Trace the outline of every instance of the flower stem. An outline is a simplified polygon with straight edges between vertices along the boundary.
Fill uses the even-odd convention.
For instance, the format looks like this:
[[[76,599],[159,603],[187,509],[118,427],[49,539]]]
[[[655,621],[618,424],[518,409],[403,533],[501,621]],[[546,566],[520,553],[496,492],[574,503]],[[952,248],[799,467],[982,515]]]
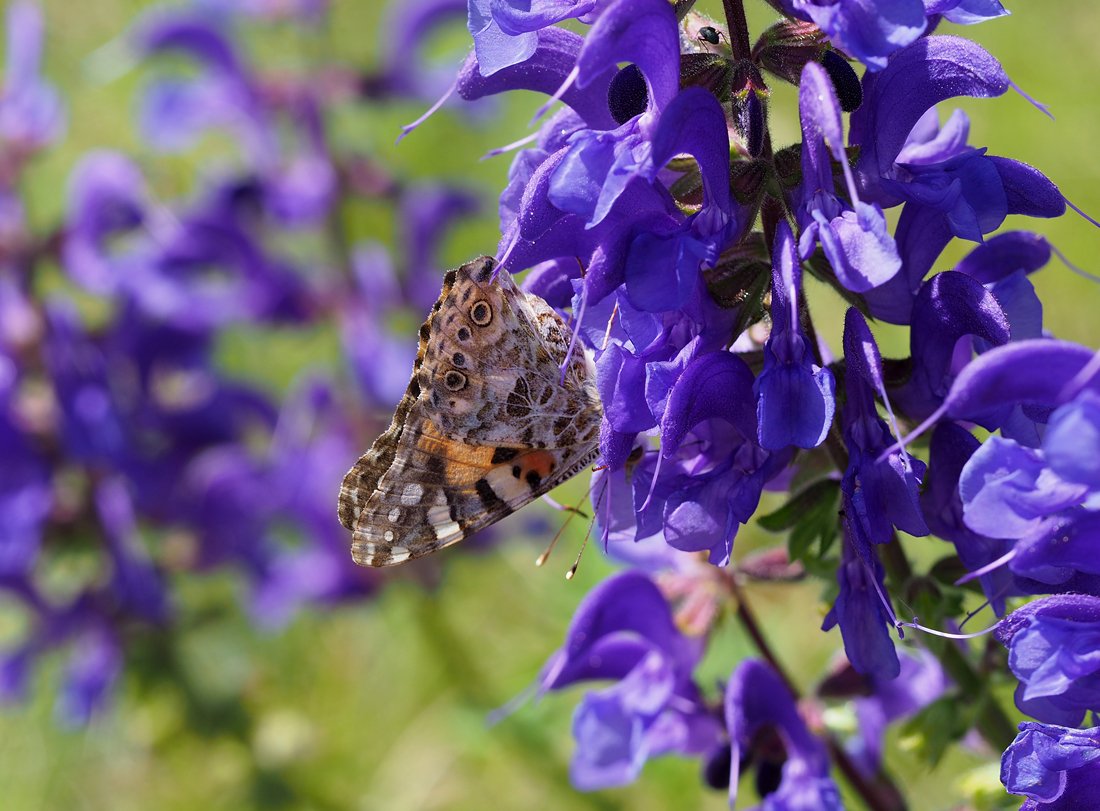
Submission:
[[[728,34],[734,60],[747,59],[751,56],[751,47],[747,19],[745,14],[743,0],[723,0],[723,5],[727,22]]]

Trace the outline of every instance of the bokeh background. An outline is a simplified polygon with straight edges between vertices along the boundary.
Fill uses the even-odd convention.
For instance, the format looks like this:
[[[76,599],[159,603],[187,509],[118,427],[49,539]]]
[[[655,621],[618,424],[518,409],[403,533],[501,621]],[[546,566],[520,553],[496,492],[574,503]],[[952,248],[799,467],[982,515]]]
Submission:
[[[558,694],[523,704],[492,725],[489,714],[522,695],[561,640],[575,605],[612,567],[592,551],[571,583],[562,579],[586,526],[576,520],[549,565],[537,570],[531,562],[563,517],[538,503],[499,527],[492,544],[456,549],[396,572],[363,598],[328,608],[305,608],[280,627],[261,629],[242,604],[243,580],[232,568],[173,577],[182,617],[159,653],[128,662],[111,700],[84,726],[65,725],[56,711],[63,661],[48,655],[35,671],[26,698],[0,709],[0,809],[365,809],[723,809],[726,797],[702,788],[696,763],[665,759],[651,763],[637,786],[585,796],[569,787],[570,719],[576,695]],[[136,159],[161,199],[185,198],[214,166],[240,160],[235,144],[215,134],[178,155],[155,152],[141,136],[134,110],[150,69],[126,54],[126,33],[153,4],[134,0],[44,0],[47,29],[45,73],[58,87],[68,108],[67,135],[29,167],[21,183],[33,227],[47,233],[64,214],[70,172],[90,149],[116,149]],[[1000,59],[1017,85],[1050,107],[1052,121],[1013,92],[999,99],[959,103],[973,118],[971,142],[1037,166],[1080,208],[1099,215],[1100,54],[1094,45],[1100,12],[1091,0],[1063,0],[1058,3],[1009,3],[1013,16],[959,32],[976,39]],[[369,156],[404,181],[446,181],[470,190],[482,207],[450,230],[438,257],[444,268],[496,249],[495,198],[505,181],[509,157],[478,160],[487,150],[527,135],[526,124],[540,99],[514,97],[467,114],[449,106],[397,146],[399,127],[421,114],[430,98],[392,98],[341,104],[327,115],[333,150]],[[334,0],[320,24],[253,20],[240,25],[241,44],[255,64],[274,74],[333,66],[343,71],[371,72],[386,60],[415,64],[424,54],[390,52],[403,23],[401,3]],[[346,376],[334,323],[298,328],[234,328],[221,335],[216,355],[223,368],[277,396],[309,371]],[[920,809],[995,807],[999,802],[995,760],[981,750],[953,752],[933,769],[915,736],[893,730],[887,764]],[[817,631],[824,612],[818,584],[750,586],[750,596],[780,656],[803,688],[812,685],[839,648],[839,635]],[[1062,337],[1097,346],[1097,285],[1055,262],[1032,277],[1046,308],[1046,327]],[[349,202],[339,214],[348,241],[386,244],[399,264],[411,248],[398,210],[382,201]],[[1071,211],[1061,220],[1005,224],[1041,231],[1076,264],[1100,273],[1100,232]],[[722,679],[751,649],[737,627],[721,626],[702,671],[702,681]],[[458,65],[469,43],[460,21],[431,35],[424,51],[438,66]],[[305,233],[284,240],[302,273],[337,262],[326,241]],[[793,89],[776,88],[771,115],[780,143],[798,136]],[[817,320],[824,338],[839,347],[839,304],[817,289],[815,303],[834,316]],[[18,637],[21,622],[10,602],[0,600],[0,642]],[[751,526],[738,539],[737,554],[782,541]],[[904,352],[904,330],[881,330],[885,354]],[[758,32],[774,15],[763,2],[750,3],[750,21]],[[575,504],[586,484],[575,480],[558,499]],[[929,558],[928,541],[908,540],[915,559]],[[326,483],[335,508],[338,478]],[[415,319],[407,325],[408,342],[415,343]],[[699,3],[717,15],[720,3]]]

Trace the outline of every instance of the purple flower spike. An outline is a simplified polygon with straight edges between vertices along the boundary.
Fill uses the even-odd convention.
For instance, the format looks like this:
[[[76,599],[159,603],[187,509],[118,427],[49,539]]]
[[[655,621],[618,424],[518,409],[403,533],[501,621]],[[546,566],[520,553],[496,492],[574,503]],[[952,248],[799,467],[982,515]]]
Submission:
[[[791,445],[803,448],[814,448],[823,441],[831,425],[835,409],[835,381],[831,371],[816,364],[813,350],[801,329],[798,310],[801,299],[801,271],[790,226],[784,221],[779,224],[773,254],[773,273],[771,306],[772,330],[764,349],[764,368],[754,383],[757,406],[759,442],[765,449],[778,450]]]
[[[830,776],[829,759],[823,744],[811,734],[800,716],[793,696],[778,675],[763,661],[748,658],[732,672],[725,694],[725,716],[731,751],[729,791],[731,808],[736,804],[742,760],[774,766],[774,752],[757,751],[757,746],[777,737],[783,751],[781,774],[778,786],[764,797],[760,811],[795,811],[812,808],[816,811],[841,811],[843,807],[839,791]]]
[[[1019,725],[1020,732],[1004,754],[1001,764],[1001,781],[1010,793],[1028,797],[1020,811],[1082,811],[1094,807],[1096,798],[1100,795],[1100,726],[1084,730],[1026,722]]]
[[[1069,594],[1049,597],[1030,603],[1006,617],[997,627],[997,639],[1009,649],[1009,666],[1020,682],[1016,692],[1016,703],[1020,710],[1043,722],[1067,726],[1078,726],[1089,710],[1100,711],[1100,597]]]

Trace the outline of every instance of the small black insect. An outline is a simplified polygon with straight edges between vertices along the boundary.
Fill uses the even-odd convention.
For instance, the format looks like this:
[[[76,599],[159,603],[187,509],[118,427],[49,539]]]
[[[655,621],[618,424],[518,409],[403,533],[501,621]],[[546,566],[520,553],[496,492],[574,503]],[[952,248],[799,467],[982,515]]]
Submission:
[[[698,38],[714,45],[718,45],[723,34],[715,28],[711,26],[704,26],[699,31]]]

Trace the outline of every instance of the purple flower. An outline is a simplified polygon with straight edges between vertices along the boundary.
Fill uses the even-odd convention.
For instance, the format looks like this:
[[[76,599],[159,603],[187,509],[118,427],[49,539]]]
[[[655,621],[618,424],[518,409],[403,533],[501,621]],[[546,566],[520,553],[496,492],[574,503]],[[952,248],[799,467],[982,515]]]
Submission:
[[[3,86],[0,90],[0,139],[17,154],[29,154],[47,147],[59,137],[65,125],[65,115],[60,98],[54,86],[40,76],[44,22],[40,8],[33,0],[14,0],[8,5],[5,21],[7,39]]]
[[[810,733],[798,712],[793,696],[778,675],[764,661],[747,659],[732,672],[725,694],[725,718],[731,749],[729,786],[731,808],[737,802],[739,778],[743,760],[760,768],[780,769],[778,785],[764,796],[760,811],[798,811],[811,808],[823,811],[840,811],[843,807],[839,790],[830,777],[829,759],[823,744]],[[766,743],[777,739],[778,747],[770,748]]]
[[[997,627],[996,636],[1009,650],[1009,666],[1020,682],[1016,692],[1016,703],[1020,710],[1045,723],[1076,727],[1082,722],[1087,711],[1100,708],[1100,598],[1083,595],[1068,594],[1043,598],[1028,604],[1007,616]]]
[[[614,685],[587,694],[575,713],[573,729],[577,745],[571,768],[571,779],[577,788],[588,790],[626,784],[636,779],[648,758],[674,751],[689,755],[703,753],[715,745],[721,727],[704,706],[691,676],[702,652],[701,641],[684,637],[675,626],[668,604],[652,581],[638,572],[627,572],[611,577],[589,594],[578,608],[563,647],[547,661],[539,681],[542,690],[557,690],[574,683],[596,679],[614,679]]]
[[[773,256],[772,300],[771,304],[772,330],[764,349],[764,368],[754,383],[754,393],[757,397],[757,416],[760,446],[769,450],[779,450],[791,445],[803,448],[814,448],[823,441],[831,425],[835,408],[835,381],[831,371],[815,363],[814,352],[800,326],[801,275],[792,234],[788,225],[783,221],[777,230]]]
[[[505,68],[525,61],[531,57],[538,45],[537,32],[566,19],[585,18],[598,6],[597,0],[540,0],[521,2],[517,0],[468,0],[468,28],[474,43],[474,49],[481,74],[488,77]]]
[[[841,484],[850,521],[855,523],[860,537],[875,545],[892,541],[894,527],[918,537],[929,534],[919,503],[919,489],[926,465],[903,450],[893,450],[883,458],[883,452],[894,442],[889,426],[877,413],[876,395],[889,407],[882,371],[882,362],[877,345],[863,317],[854,307],[846,315],[844,336],[845,376],[845,403],[841,411],[842,431],[850,459]]]
[[[955,96],[997,97],[1011,85],[1000,64],[976,44],[956,37],[930,35],[901,51],[883,72],[864,77],[864,104],[852,115],[850,141],[862,150],[854,171],[864,197],[885,207],[906,203],[896,229],[896,241],[903,264],[902,272],[882,287],[865,294],[872,311],[878,317],[897,323],[908,323],[913,297],[927,272],[952,236],[978,241],[1001,224],[1008,213],[1042,217],[1061,216],[1066,204],[1055,186],[1038,171],[1017,161],[985,155],[985,151],[966,146],[969,124],[965,115],[957,111],[941,131],[933,105]]]
[[[1076,811],[1090,807],[1100,792],[1100,727],[1083,730],[1026,722],[1020,725],[1020,732],[1004,754],[1001,763],[1001,781],[1009,792],[1028,797],[1020,811]]]
[[[87,724],[95,712],[101,710],[108,699],[112,688],[122,669],[122,653],[121,644],[114,631],[105,624],[91,624],[75,638],[68,661],[57,706],[58,715],[67,723],[76,726]]]
[[[924,4],[919,0],[888,0],[884,3],[864,0],[783,0],[783,6],[796,16],[809,20],[821,28],[837,47],[867,65],[869,70],[880,70],[885,67],[891,54],[914,41],[924,32],[926,25]]]
[[[959,479],[966,464],[981,444],[971,433],[955,422],[945,421],[937,426],[931,440],[929,465],[920,499],[922,510],[932,534],[953,544],[961,562],[970,572],[982,570],[979,581],[996,614],[1003,615],[1005,598],[1019,592],[1011,571],[1003,566],[987,570],[988,565],[1000,559],[1012,546],[1011,540],[991,538],[971,530],[965,523],[963,502],[959,494]]]
[[[861,535],[859,526],[846,517],[841,560],[837,570],[838,596],[822,624],[823,632],[839,625],[847,658],[858,673],[884,680],[896,679],[900,671],[900,663],[890,631],[895,626],[896,618],[885,594],[883,568],[867,539]]]
[[[797,196],[801,199],[797,211],[800,228],[799,253],[804,260],[812,254],[816,243],[820,242],[833,270],[844,287],[855,292],[863,292],[886,283],[897,274],[902,265],[893,238],[888,234],[881,207],[861,201],[845,152],[840,107],[831,81],[822,66],[811,62],[803,70],[799,92],[799,108],[803,138],[801,155],[803,182]],[[835,194],[830,152],[839,163],[844,173],[850,204],[843,203]]]
[[[1016,574],[1033,579],[1052,591],[1079,590],[1097,594],[1100,570],[1096,562],[1100,523],[1093,454],[1100,452],[1100,394],[1085,390],[1050,414],[1049,426],[1040,448],[1029,448],[1014,440],[991,436],[967,463],[960,478],[959,489],[964,507],[964,519],[971,530],[990,537],[1015,540],[1008,564]],[[1047,368],[1034,372],[1047,374]]]

